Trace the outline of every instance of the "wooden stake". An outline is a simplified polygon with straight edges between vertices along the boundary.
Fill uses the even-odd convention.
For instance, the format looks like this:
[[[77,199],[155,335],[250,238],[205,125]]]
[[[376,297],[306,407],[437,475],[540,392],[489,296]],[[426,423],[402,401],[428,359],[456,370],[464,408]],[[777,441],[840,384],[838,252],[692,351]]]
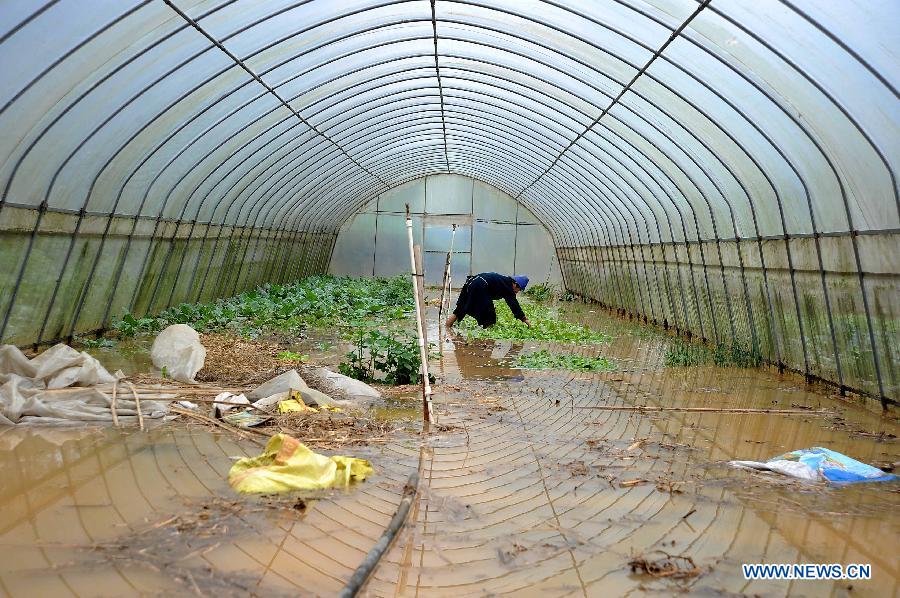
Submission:
[[[414,245],[414,255],[416,267],[415,271],[418,282],[416,289],[419,298],[418,307],[422,324],[422,335],[427,351],[428,343],[428,336],[426,314],[426,308],[424,294],[425,281],[424,278],[424,268],[421,245]]]
[[[645,406],[576,406],[575,409],[586,409],[616,411],[657,412],[666,411],[695,412],[722,413],[748,413],[771,414],[794,415],[821,415],[832,414],[833,412],[826,410],[804,410],[796,409],[792,410],[778,409],[750,408],[730,408],[692,407],[667,407]]]
[[[119,424],[117,412],[117,389],[119,381],[117,378],[113,385],[112,392],[112,397],[110,406],[113,424],[118,428]]]
[[[418,341],[420,352],[423,393],[423,414],[425,422],[431,422],[433,418],[431,399],[432,393],[428,373],[427,350],[424,340],[422,314],[420,310],[420,298],[418,286],[418,280],[413,237],[412,222],[408,203],[406,209],[406,224],[413,284]]]
[[[452,258],[455,235],[457,224],[452,224],[450,247],[447,257],[446,265],[447,275],[446,311],[450,311],[450,303],[452,291],[452,275],[451,271],[452,265]]]
[[[145,430],[144,422],[141,408],[140,403],[140,398],[138,393],[133,384],[129,382],[127,382],[134,396],[135,401],[138,420],[140,430],[143,431]]]

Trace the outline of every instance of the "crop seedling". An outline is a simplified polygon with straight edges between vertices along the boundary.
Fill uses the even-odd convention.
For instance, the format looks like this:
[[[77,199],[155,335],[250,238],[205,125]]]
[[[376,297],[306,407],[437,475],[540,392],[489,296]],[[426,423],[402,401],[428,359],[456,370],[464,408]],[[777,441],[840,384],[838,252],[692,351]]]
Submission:
[[[526,289],[525,294],[534,301],[542,302],[550,300],[556,297],[558,293],[556,286],[550,283],[543,283],[541,284],[531,285]]]
[[[665,354],[665,366],[670,367],[694,367],[708,365],[714,365],[722,367],[731,367],[748,368],[759,367],[762,362],[761,354],[754,350],[749,350],[738,345],[730,345],[720,344],[711,348],[704,345],[688,342],[681,340],[677,340],[669,344]]]
[[[93,339],[89,338],[79,338],[76,343],[83,347],[91,349],[100,348],[112,348],[116,346],[116,342],[111,339],[103,337]]]
[[[155,334],[171,324],[188,324],[200,332],[230,330],[245,338],[255,338],[268,331],[282,331],[299,337],[307,327],[339,327],[361,320],[384,324],[407,318],[412,312],[414,304],[411,282],[406,276],[384,279],[358,279],[328,276],[313,276],[288,285],[267,284],[233,297],[211,303],[183,304],[171,307],[154,317],[140,317],[127,313],[113,327],[121,339],[141,334]]]
[[[532,352],[518,355],[512,365],[517,368],[532,369],[560,369],[585,372],[599,372],[612,371],[616,369],[615,364],[603,356],[589,357],[575,354],[557,353],[544,350],[539,350]]]
[[[280,352],[276,354],[276,358],[282,361],[293,362],[305,362],[309,360],[309,355],[297,353],[292,351],[285,350]]]
[[[496,302],[497,324],[483,330],[471,317],[464,318],[459,325],[461,330],[470,338],[485,338],[503,340],[547,341],[587,343],[602,343],[611,340],[610,336],[581,325],[560,320],[551,308],[522,300],[523,309],[532,324],[530,328],[514,317],[505,302]]]
[[[409,333],[395,330],[381,331],[361,324],[353,328],[352,337],[354,348],[345,355],[345,360],[339,366],[339,371],[343,374],[367,382],[375,381],[378,375],[383,375],[383,382],[393,385],[411,384],[420,378],[421,362],[417,340]]]

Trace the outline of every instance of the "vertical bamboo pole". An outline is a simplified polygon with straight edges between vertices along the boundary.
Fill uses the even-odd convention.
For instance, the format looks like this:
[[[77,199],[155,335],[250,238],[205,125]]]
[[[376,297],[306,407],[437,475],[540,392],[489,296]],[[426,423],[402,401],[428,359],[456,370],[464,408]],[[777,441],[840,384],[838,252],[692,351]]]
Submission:
[[[439,306],[438,321],[441,322],[444,309],[444,304],[448,278],[449,270],[449,251],[446,257],[442,279],[442,285]],[[439,328],[440,331],[440,325]]]
[[[433,422],[433,415],[431,399],[432,392],[428,373],[427,350],[424,340],[422,314],[420,307],[420,299],[418,281],[418,276],[413,239],[412,222],[408,203],[406,209],[406,224],[413,284],[418,341],[420,352],[423,395],[423,415],[426,422]]]
[[[424,288],[425,290],[424,267],[422,249],[421,245],[414,245],[415,273],[418,283],[416,289],[418,296],[419,311],[422,324],[422,335],[423,341],[427,350],[428,344],[428,336],[426,312],[427,307],[425,301]]]
[[[447,255],[446,265],[447,277],[446,310],[450,311],[450,305],[452,289],[452,283],[451,266],[453,249],[457,225],[453,223],[452,227],[451,236],[450,249]]]
[[[442,285],[439,305],[438,310],[438,324],[437,328],[438,332],[438,342],[439,354],[441,358],[441,365],[443,365],[443,322],[444,302],[447,284],[448,270],[449,252],[446,259],[442,279]]]
[[[443,357],[443,340],[442,336],[443,324],[443,314],[445,310],[445,298],[446,300],[446,311],[449,312],[450,292],[449,288],[450,282],[450,273],[451,259],[456,229],[456,224],[452,224],[450,248],[446,255],[444,270],[442,280],[442,286],[439,306],[438,321],[439,343],[439,353]]]

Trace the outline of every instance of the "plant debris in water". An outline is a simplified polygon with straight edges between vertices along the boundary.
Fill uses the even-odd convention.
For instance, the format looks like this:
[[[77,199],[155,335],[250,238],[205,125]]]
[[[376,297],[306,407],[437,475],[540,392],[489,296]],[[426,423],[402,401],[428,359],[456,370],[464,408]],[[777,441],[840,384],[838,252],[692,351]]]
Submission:
[[[254,502],[213,498],[197,503],[187,502],[178,514],[166,518],[139,531],[126,533],[114,540],[81,547],[87,552],[86,561],[67,564],[64,568],[103,565],[117,567],[139,566],[163,573],[183,588],[177,594],[223,597],[252,595],[257,591],[258,578],[241,570],[229,571],[215,570],[196,564],[196,557],[202,557],[224,545],[229,546],[236,536],[259,534],[255,522],[275,516],[293,522],[305,513],[308,501],[298,497],[264,497]],[[267,591],[266,595],[278,596],[289,594]]]
[[[534,369],[559,369],[588,372],[599,372],[612,371],[616,369],[615,364],[603,356],[589,357],[575,354],[557,353],[542,349],[537,351],[518,355],[512,365],[517,368]]]
[[[713,364],[722,367],[734,367],[747,368],[760,367],[762,359],[758,351],[747,349],[736,344],[732,345],[721,344],[714,347],[679,340],[675,340],[667,347],[665,355],[665,366],[670,367],[693,367]]]
[[[264,429],[267,434],[284,433],[299,439],[310,447],[332,449],[346,446],[365,445],[388,442],[397,430],[397,426],[394,422],[378,420],[338,413],[322,412],[318,413],[304,412],[291,412],[273,418]]]
[[[703,569],[697,566],[691,557],[680,555],[671,555],[662,551],[653,551],[664,556],[660,558],[651,560],[641,556],[631,559],[628,564],[633,572],[640,572],[655,578],[690,579],[703,573]]]
[[[561,320],[554,311],[547,307],[527,300],[522,300],[523,309],[532,325],[531,329],[514,317],[505,302],[496,302],[497,323],[489,328],[481,328],[473,318],[464,318],[459,325],[461,330],[470,338],[482,338],[504,340],[530,340],[593,343],[601,343],[611,341],[610,336],[582,325]]]
[[[140,317],[127,313],[112,326],[120,338],[132,337],[137,334],[154,334],[172,324],[188,324],[200,332],[217,331],[232,331],[245,338],[255,338],[264,332],[282,331],[298,337],[308,327],[348,326],[353,322],[365,320],[383,323],[406,318],[414,308],[411,283],[407,275],[391,278],[359,279],[321,275],[309,277],[294,283],[285,285],[269,284],[227,299],[221,299],[213,303],[183,304],[172,307],[153,317]]]

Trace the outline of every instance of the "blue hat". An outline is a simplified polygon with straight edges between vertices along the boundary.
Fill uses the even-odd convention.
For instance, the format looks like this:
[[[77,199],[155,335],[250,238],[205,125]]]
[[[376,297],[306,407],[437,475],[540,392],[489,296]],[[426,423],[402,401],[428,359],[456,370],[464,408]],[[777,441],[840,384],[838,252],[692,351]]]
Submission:
[[[524,291],[529,281],[529,277],[522,275],[517,275],[512,277],[518,285],[522,291]]]

